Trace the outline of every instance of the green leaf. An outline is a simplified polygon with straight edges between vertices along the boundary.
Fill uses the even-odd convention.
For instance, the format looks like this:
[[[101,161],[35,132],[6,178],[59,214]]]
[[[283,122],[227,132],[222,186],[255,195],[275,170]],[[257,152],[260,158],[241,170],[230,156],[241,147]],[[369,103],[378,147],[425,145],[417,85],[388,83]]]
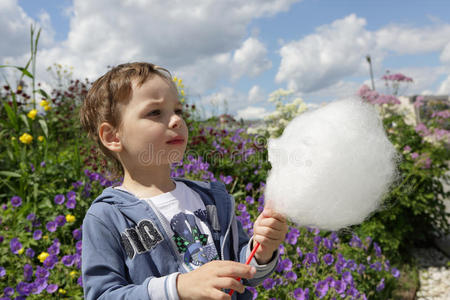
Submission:
[[[25,125],[28,131],[29,129],[30,131],[30,127],[27,116],[25,114],[21,114],[19,115]]]
[[[5,110],[11,123],[18,132],[19,129],[17,121],[17,117],[10,106],[9,105],[6,101],[3,102]]]
[[[42,89],[38,89],[37,92],[38,92],[43,96],[46,98],[50,98],[48,94],[43,90]]]
[[[0,175],[2,175],[8,177],[16,177],[20,178],[21,176],[20,174],[15,172],[9,171],[0,171]]]
[[[23,75],[25,75],[31,78],[33,78],[33,75],[25,68],[17,66],[4,65],[0,65],[0,68],[5,68],[9,67],[11,68],[15,68],[21,71]]]
[[[48,138],[48,128],[46,123],[45,120],[41,119],[39,120],[39,124],[40,124],[46,138]]]

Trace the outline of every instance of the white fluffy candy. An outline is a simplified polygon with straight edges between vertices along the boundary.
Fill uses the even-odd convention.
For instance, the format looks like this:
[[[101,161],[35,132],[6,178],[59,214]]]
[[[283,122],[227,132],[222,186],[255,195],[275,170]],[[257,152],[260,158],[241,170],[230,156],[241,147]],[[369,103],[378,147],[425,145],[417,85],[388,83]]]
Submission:
[[[280,138],[269,140],[268,153],[272,167],[267,180],[265,191],[265,198],[268,206],[283,214],[300,226],[310,226],[328,230],[335,230],[360,223],[378,208],[391,183],[396,177],[396,163],[399,157],[394,147],[387,138],[377,111],[371,104],[364,103],[358,99],[345,99],[328,104],[318,109],[301,114],[290,122]]]

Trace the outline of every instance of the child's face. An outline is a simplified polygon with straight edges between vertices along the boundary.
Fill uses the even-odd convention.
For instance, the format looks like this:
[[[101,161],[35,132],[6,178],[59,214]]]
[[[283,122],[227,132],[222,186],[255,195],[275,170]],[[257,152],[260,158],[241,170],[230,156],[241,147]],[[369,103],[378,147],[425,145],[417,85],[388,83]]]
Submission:
[[[119,155],[126,168],[139,168],[143,166],[147,166],[166,165],[171,163],[180,161],[183,157],[188,138],[188,133],[186,124],[181,115],[183,106],[179,101],[177,92],[174,86],[167,81],[158,76],[154,76],[139,87],[134,82],[132,87],[133,91],[131,99],[122,112],[122,125],[119,131],[119,134],[122,145],[122,150]]]

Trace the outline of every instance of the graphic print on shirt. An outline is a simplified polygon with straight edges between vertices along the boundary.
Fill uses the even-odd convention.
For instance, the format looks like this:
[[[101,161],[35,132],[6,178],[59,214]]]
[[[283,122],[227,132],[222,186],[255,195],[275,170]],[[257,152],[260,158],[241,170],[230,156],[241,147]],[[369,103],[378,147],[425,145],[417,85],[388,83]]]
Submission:
[[[194,215],[181,212],[175,215],[174,215],[170,223],[171,228],[174,233],[173,238],[176,244],[178,252],[182,255],[184,252],[183,260],[186,265],[192,264],[195,266],[200,266],[212,260],[218,259],[217,251],[214,244],[208,244],[208,235],[201,232],[196,222]],[[197,211],[194,213],[204,216],[206,215],[206,211]]]

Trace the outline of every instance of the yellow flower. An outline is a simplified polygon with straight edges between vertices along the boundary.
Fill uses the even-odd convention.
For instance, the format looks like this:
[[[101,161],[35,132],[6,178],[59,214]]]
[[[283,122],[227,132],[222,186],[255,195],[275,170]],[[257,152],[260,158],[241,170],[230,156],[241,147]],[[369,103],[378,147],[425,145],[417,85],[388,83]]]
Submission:
[[[178,80],[178,79],[175,75],[173,78],[174,83],[175,82],[179,81]]]
[[[49,102],[45,100],[42,100],[40,103],[41,106],[44,107],[49,105]]]
[[[43,136],[39,136],[38,139],[41,143],[44,139],[44,137]]]
[[[37,112],[37,110],[35,109],[31,110],[27,115],[30,119],[34,120],[36,116]]]
[[[45,107],[44,105],[44,110],[47,111],[51,109],[51,106],[50,105],[46,105]]]
[[[22,246],[22,248],[18,250],[18,254],[22,254],[24,252],[24,248]]]
[[[11,140],[14,141],[16,140],[16,137],[11,137]]]
[[[49,255],[50,254],[46,252],[42,252],[37,258],[39,259],[42,264],[45,260]]]
[[[70,214],[66,215],[66,221],[69,223],[71,223],[75,221],[75,216]]]
[[[61,294],[66,294],[66,291],[63,289],[61,288],[57,291]]]
[[[44,239],[48,239],[48,235],[44,235],[43,238]]]
[[[178,79],[178,84],[181,85],[182,83],[182,79]]]
[[[30,134],[26,133],[24,133],[19,139],[22,143],[26,144],[30,144],[32,142],[33,138]]]
[[[69,275],[73,278],[77,276],[77,271],[74,270],[70,272]]]
[[[21,91],[22,90],[22,86],[20,85],[18,86],[17,87],[17,91]]]
[[[185,94],[184,90],[181,90],[180,93],[184,98]]]

